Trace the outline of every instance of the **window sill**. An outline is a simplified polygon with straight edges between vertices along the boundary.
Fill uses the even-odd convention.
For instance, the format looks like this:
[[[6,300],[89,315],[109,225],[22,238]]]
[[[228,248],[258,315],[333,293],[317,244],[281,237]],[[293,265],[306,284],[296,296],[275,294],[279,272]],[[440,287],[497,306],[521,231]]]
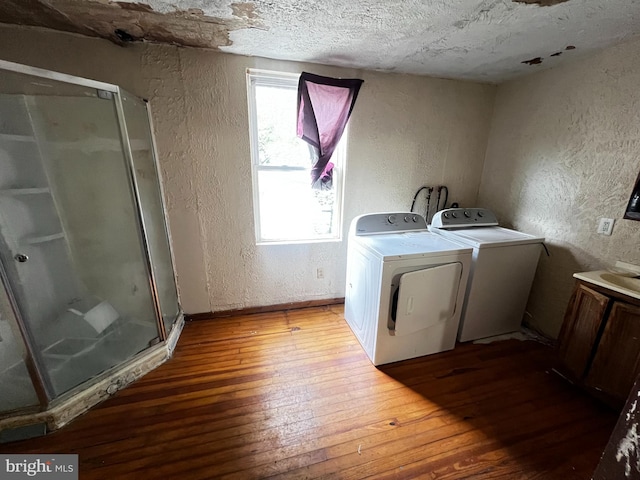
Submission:
[[[257,241],[255,246],[264,246],[279,245],[277,246],[286,245],[301,245],[308,244],[331,243],[337,243],[342,242],[342,238],[329,238],[325,239],[317,239],[295,240],[266,241]]]

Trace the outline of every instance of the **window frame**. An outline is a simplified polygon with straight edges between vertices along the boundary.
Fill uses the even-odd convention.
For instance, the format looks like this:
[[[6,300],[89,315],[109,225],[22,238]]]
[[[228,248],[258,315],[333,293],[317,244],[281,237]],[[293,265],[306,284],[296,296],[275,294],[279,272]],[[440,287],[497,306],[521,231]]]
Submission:
[[[348,127],[344,131],[343,135],[332,157],[333,167],[333,187],[335,194],[332,231],[336,230],[330,235],[291,239],[263,239],[261,228],[259,175],[259,171],[292,171],[311,170],[303,167],[276,165],[259,165],[259,151],[257,107],[255,86],[261,86],[287,88],[297,90],[300,74],[256,69],[247,69],[246,72],[250,146],[253,210],[256,245],[293,244],[336,242],[342,241],[344,198],[344,179],[346,171],[346,159]]]

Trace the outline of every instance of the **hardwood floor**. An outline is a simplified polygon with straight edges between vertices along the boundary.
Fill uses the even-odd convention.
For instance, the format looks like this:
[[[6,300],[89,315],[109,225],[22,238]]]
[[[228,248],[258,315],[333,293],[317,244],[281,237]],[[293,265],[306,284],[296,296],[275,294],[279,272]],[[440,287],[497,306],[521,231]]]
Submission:
[[[342,305],[187,323],[173,359],[58,432],[37,439],[0,446],[4,453],[79,453],[81,479],[133,478],[140,480],[176,478],[188,479],[313,478],[361,479],[371,477],[383,479],[588,479],[594,471],[617,417],[550,372],[551,350],[537,343],[510,340],[486,345],[461,344],[452,351],[377,368],[372,366],[344,320]]]

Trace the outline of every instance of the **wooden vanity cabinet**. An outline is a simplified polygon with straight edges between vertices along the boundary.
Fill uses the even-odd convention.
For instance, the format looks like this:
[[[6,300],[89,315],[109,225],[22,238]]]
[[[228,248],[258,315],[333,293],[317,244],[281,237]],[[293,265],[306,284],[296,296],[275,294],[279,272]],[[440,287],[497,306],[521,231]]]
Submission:
[[[620,399],[625,400],[636,378],[640,372],[640,307],[620,302],[614,301],[599,342],[592,362],[585,379],[586,386],[608,393]]]
[[[640,373],[640,301],[607,289],[578,280],[568,306],[557,343],[558,364],[556,368],[561,374],[612,405],[622,406],[636,378]]]
[[[559,370],[572,381],[580,381],[585,375],[600,333],[600,327],[610,302],[610,298],[595,291],[581,283],[577,283],[569,303],[558,339],[557,346],[557,353],[560,360]]]

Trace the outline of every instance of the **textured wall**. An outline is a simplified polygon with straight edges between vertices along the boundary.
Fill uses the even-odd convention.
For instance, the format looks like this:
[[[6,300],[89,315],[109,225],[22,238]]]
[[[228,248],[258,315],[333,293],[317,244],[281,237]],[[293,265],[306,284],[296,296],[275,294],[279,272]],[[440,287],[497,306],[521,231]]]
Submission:
[[[640,222],[621,219],[640,168],[640,41],[611,48],[592,58],[501,85],[498,90],[478,204],[494,209],[500,221],[523,231],[546,236],[552,257],[541,257],[528,308],[530,323],[548,335],[557,336],[572,288],[574,272],[604,268],[619,260],[640,264]],[[600,217],[614,218],[616,223],[611,237],[595,234]]]
[[[387,74],[308,65],[221,54],[201,50],[141,44],[122,49],[102,40],[23,28],[0,26],[0,58],[113,83],[151,101],[167,203],[181,300],[186,312],[194,313],[344,296],[346,241],[297,245],[256,246],[254,240],[245,74],[247,67],[296,72],[306,69],[317,74],[345,77],[357,76],[365,80],[350,123],[345,201],[344,232],[353,216],[366,212],[408,209],[414,192],[423,183],[449,185],[452,200],[471,206],[476,200],[495,92],[494,86],[405,75]],[[324,268],[324,279],[315,279],[315,268]]]

